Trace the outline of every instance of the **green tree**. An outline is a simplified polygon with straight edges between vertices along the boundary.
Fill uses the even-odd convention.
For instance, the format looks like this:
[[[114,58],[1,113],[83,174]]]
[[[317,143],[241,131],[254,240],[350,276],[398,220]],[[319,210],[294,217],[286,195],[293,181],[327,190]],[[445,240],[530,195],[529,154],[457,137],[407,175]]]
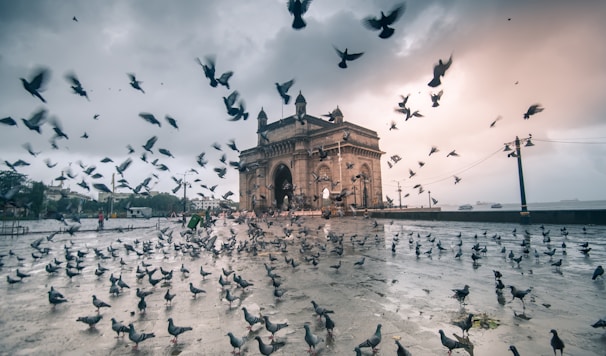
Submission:
[[[28,200],[30,204],[30,210],[35,218],[39,218],[42,211],[45,198],[44,193],[47,187],[41,182],[31,182],[31,188],[29,194]]]

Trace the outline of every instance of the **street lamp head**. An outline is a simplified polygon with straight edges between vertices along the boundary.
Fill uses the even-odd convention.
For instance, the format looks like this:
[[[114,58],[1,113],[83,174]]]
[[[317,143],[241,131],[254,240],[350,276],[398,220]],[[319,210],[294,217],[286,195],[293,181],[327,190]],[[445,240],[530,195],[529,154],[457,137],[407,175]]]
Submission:
[[[517,152],[512,152],[507,155],[509,157],[518,157],[516,153]]]
[[[508,145],[510,144],[505,144],[504,152],[507,152],[512,150],[510,146]]]
[[[527,140],[525,144],[525,147],[531,147],[535,145],[531,142],[530,138],[528,139]]]

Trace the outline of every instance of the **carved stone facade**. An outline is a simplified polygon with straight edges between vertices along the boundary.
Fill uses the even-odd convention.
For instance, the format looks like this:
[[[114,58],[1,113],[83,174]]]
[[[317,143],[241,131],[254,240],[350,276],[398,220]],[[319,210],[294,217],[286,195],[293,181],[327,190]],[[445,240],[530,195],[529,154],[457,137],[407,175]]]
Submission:
[[[378,207],[382,204],[382,191],[380,158],[383,153],[379,147],[379,138],[376,132],[343,120],[343,115],[338,107],[331,114],[329,121],[306,114],[306,100],[300,92],[295,101],[296,114],[269,124],[266,113],[261,109],[258,115],[258,141],[256,147],[242,151],[240,155],[240,168],[239,185],[240,195],[239,208],[249,210],[264,210],[271,207],[305,209],[320,209],[323,204],[323,195],[329,194],[332,201],[345,206],[352,204],[359,208]]]

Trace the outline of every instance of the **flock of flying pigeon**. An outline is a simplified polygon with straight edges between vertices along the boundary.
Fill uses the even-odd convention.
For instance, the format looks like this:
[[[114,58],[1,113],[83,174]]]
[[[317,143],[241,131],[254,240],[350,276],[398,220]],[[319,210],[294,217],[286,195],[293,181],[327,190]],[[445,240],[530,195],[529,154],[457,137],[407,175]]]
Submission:
[[[144,163],[149,164],[150,175],[141,182],[133,183],[128,181],[124,174],[133,162],[131,155],[136,153],[135,145],[127,144],[128,157],[114,168],[120,176],[117,189],[127,189],[136,194],[148,194],[153,185],[162,179],[159,173],[170,172],[175,183],[174,194],[186,183],[184,177],[179,179],[175,177],[176,172],[171,172],[169,163],[163,160],[175,157],[167,147],[158,147],[156,153],[152,150],[158,141],[158,136],[154,135],[140,145],[139,158]],[[61,173],[54,179],[59,181],[79,178],[77,185],[87,191],[92,188],[105,192],[110,192],[109,184],[101,182],[103,177],[95,162],[79,162],[81,172],[74,172],[75,166],[59,167]],[[36,111],[27,119],[20,119],[27,129],[42,134],[42,128],[47,122],[53,127],[49,145],[55,150],[61,149],[58,143],[62,140],[69,140],[72,134],[64,130],[59,119],[49,114],[45,107]],[[396,32],[394,27],[406,10],[405,3],[400,3],[387,12],[381,11],[380,16],[368,16],[362,20],[362,24],[370,30],[379,32],[378,37],[384,40],[389,39]],[[221,86],[231,91],[229,80],[234,75],[233,71],[225,71],[217,76],[215,56],[208,55],[203,62],[199,57],[194,59],[200,66],[211,87],[215,88]],[[42,94],[51,71],[43,67],[28,79],[20,77],[24,90],[45,104],[48,104]],[[232,90],[223,100],[229,121],[247,120],[249,114],[246,110],[244,101],[237,90]],[[307,26],[303,17],[309,8],[312,0],[289,0],[287,6],[293,17],[292,28],[299,31]],[[219,178],[225,178],[229,166],[242,172],[253,168],[241,165],[237,159],[228,161],[226,152],[222,152],[221,157],[213,169]],[[441,59],[434,65],[433,76],[427,85],[432,88],[438,88],[453,62],[452,54],[446,61]],[[74,94],[90,101],[87,90],[74,72],[69,72],[64,76]],[[412,109],[407,105],[410,95],[404,96],[395,111],[404,116],[404,121],[425,116],[418,111]],[[364,52],[353,53],[347,48],[342,50],[334,46],[340,58],[339,67],[345,69],[348,62],[359,59]],[[275,82],[276,89],[286,106],[290,101],[289,89],[294,85],[294,79],[281,83]],[[185,174],[199,174],[198,170],[207,166],[206,152],[201,152],[192,161],[192,167]],[[134,73],[127,73],[130,87],[144,94],[143,81],[139,80]],[[28,159],[19,159],[13,162],[4,161],[5,165],[13,171],[32,164]],[[141,112],[138,117],[153,125],[162,126],[162,122],[153,113]],[[541,112],[543,108],[538,104],[533,104],[523,115],[524,119]],[[438,93],[430,93],[433,108],[437,107],[444,91],[440,89]],[[35,160],[41,152],[34,150],[30,142],[24,142],[23,146]],[[165,120],[174,130],[179,130],[178,121],[166,113]],[[0,123],[7,126],[17,126],[18,122],[11,117],[0,118]],[[56,164],[48,157],[43,161],[49,169],[54,168]],[[240,153],[233,139],[228,145],[234,152]],[[99,162],[105,165],[114,162],[110,157],[106,157]],[[397,121],[392,121],[388,130],[398,130]],[[451,150],[445,157],[458,157],[456,150]],[[387,163],[391,169],[398,161],[390,158]],[[414,184],[420,195],[424,190],[422,184]],[[79,138],[85,140],[93,134],[85,132]],[[221,145],[216,142],[212,145],[217,151],[222,151]],[[437,147],[433,146],[428,156],[439,151]],[[409,179],[417,173],[409,167]],[[455,184],[461,181],[461,177],[453,176]],[[420,159],[418,169],[422,168],[426,163]],[[497,121],[501,119],[500,115],[489,127],[494,127]],[[100,114],[95,114],[92,119],[99,120]],[[202,188],[208,188],[207,184],[201,184]],[[204,198],[206,193],[197,193]],[[200,183],[201,179],[195,179],[195,183]],[[214,197],[214,191],[207,192]],[[266,133],[260,134],[267,139]],[[434,197],[434,205],[438,201]],[[400,156],[394,154],[391,158]]]

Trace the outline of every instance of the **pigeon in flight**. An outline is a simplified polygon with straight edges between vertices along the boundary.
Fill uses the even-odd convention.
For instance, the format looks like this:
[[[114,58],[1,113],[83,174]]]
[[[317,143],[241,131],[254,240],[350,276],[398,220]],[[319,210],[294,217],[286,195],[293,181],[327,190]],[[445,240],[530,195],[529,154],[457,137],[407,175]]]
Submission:
[[[153,136],[147,140],[146,144],[142,146],[145,150],[151,153],[153,153],[151,149],[152,149],[158,138],[156,137],[158,136]]]
[[[44,90],[44,85],[50,75],[50,70],[43,68],[37,71],[34,76],[32,80],[28,82],[25,78],[20,78],[21,81],[25,90],[29,92],[33,96],[39,98],[42,102],[46,103],[46,100],[41,96],[40,92]]]
[[[458,184],[461,180],[461,178],[457,176],[454,176],[454,184]]]
[[[85,97],[86,99],[90,101],[86,91],[82,86],[80,81],[78,79],[75,74],[71,73],[65,76],[66,79],[72,84],[71,87],[74,93],[81,96]]]
[[[178,130],[179,128],[175,119],[168,115],[166,115],[165,118],[168,123],[173,127]]]
[[[312,0],[288,0],[288,11],[293,15],[294,19],[293,18],[292,28],[298,30],[306,27],[306,23],[301,16],[306,13]]]
[[[440,77],[443,77],[448,69],[452,63],[452,54],[446,63],[444,63],[441,58],[438,63],[434,67],[433,75],[433,79],[428,83],[428,86],[432,87],[436,87],[440,85],[441,83]]]
[[[202,63],[200,59],[197,56],[196,59],[197,63],[202,67],[206,78],[210,79],[210,83],[211,87],[217,87],[218,83],[215,77],[215,59],[211,56],[207,56],[206,58],[205,56],[206,63]]]
[[[131,87],[135,89],[140,91],[145,94],[144,90],[142,89],[140,85],[142,82],[143,81],[138,81],[133,73],[127,73],[127,74],[130,79],[130,83]]]
[[[47,115],[46,117],[47,112],[45,109],[41,109],[32,115],[29,119],[25,119],[23,118],[21,119],[27,128],[33,131],[35,131],[41,134],[41,127],[47,120]]]
[[[436,146],[432,146],[430,151],[429,156],[430,156],[434,153],[439,152],[439,150]]]
[[[0,119],[0,123],[5,125],[12,126],[17,126],[17,122],[11,117],[7,117]]]
[[[387,15],[381,10],[381,18],[371,17],[367,17],[363,20],[363,24],[368,28],[372,30],[381,30],[379,37],[383,39],[390,38],[393,34],[395,30],[389,26],[396,22],[399,18],[405,11],[405,3],[400,3]]]
[[[455,152],[457,151],[455,150],[453,150],[447,154],[447,157],[453,156],[454,157],[459,157],[459,154]]]
[[[432,101],[432,107],[438,107],[439,105],[439,101],[441,98],[443,94],[443,90],[440,90],[437,94],[431,93],[430,92],[430,96]]]
[[[288,91],[294,83],[294,79],[292,79],[288,81],[281,84],[280,84],[276,82],[275,85],[278,92],[281,97],[284,101],[284,105],[288,104],[290,100],[290,95],[287,94]]]
[[[152,124],[159,125],[157,126],[161,127],[161,122],[157,120],[153,114],[149,113],[142,112],[138,115],[146,121]]]
[[[534,104],[529,107],[524,115],[523,114],[524,119],[528,119],[533,115],[541,112],[545,109],[539,105],[541,104]]]
[[[224,73],[218,78],[216,78],[216,81],[220,84],[224,86],[229,90],[230,89],[229,80],[233,74],[233,71],[228,71]]]
[[[491,128],[495,127],[496,123],[502,119],[502,116],[499,115],[490,125],[490,129]]]
[[[402,101],[398,103],[398,106],[401,108],[406,108],[406,105],[408,100],[410,96],[410,94],[409,94],[406,96],[400,95],[402,99]]]
[[[348,53],[348,49],[346,48],[343,52],[336,47],[334,47],[336,51],[341,59],[341,60],[338,65],[339,67],[344,69],[347,68],[347,61],[352,61],[357,59],[364,54],[364,52],[356,53],[351,53],[353,54]]]

